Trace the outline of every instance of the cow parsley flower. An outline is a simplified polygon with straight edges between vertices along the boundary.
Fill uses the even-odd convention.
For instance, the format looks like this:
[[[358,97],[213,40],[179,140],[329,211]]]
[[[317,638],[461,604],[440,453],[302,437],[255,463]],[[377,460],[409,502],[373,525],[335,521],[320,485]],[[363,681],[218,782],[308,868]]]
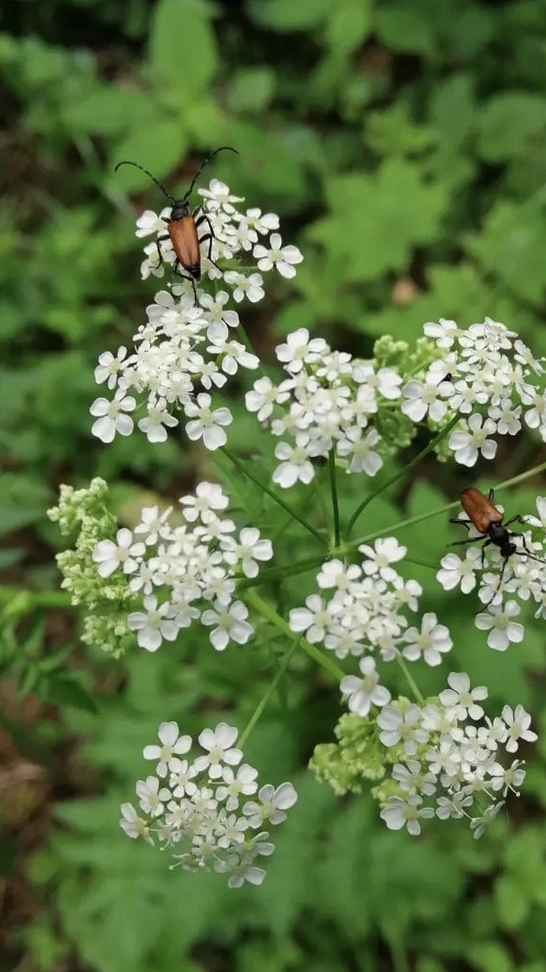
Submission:
[[[196,750],[189,735],[180,735],[177,723],[162,723],[159,729],[160,746],[145,746],[144,758],[159,759],[157,777],[151,776],[137,782],[136,791],[143,817],[128,803],[122,804],[120,826],[130,839],[144,838],[148,843],[175,850],[173,867],[180,866],[189,871],[213,871],[227,876],[230,889],[240,887],[246,882],[256,885],[262,882],[266,873],[264,868],[256,866],[257,861],[272,854],[274,847],[264,826],[277,826],[286,819],[286,813],[297,801],[297,793],[291,783],[286,782],[277,787],[267,784],[258,789],[257,770],[248,764],[242,764],[243,752],[235,746],[238,734],[236,728],[222,722],[201,732]],[[183,762],[174,753],[187,755]],[[249,799],[258,791],[258,799]]]
[[[348,705],[349,711],[364,717],[368,715],[371,705],[382,707],[390,701],[391,695],[387,689],[379,684],[379,675],[376,670],[374,658],[368,657],[360,660],[359,667],[362,677],[347,675],[341,680],[340,689],[343,695],[348,697]]]
[[[404,744],[399,760],[394,764],[390,787],[378,786],[378,796],[382,807],[380,815],[389,829],[400,829],[405,826],[413,836],[419,835],[421,828],[420,821],[435,815],[442,820],[467,818],[474,837],[480,837],[484,829],[505,804],[503,798],[511,791],[517,795],[525,779],[525,772],[520,761],[507,759],[506,755],[517,751],[517,739],[537,740],[536,734],[530,730],[530,717],[520,705],[514,712],[506,705],[500,719],[484,719],[483,708],[475,703],[488,697],[485,688],[471,689],[467,673],[451,673],[448,677],[448,688],[441,692],[437,704],[409,704],[402,699],[384,708],[377,717],[380,741],[390,749]],[[418,730],[423,733],[422,745],[416,746]],[[407,745],[410,726],[412,737],[411,753]],[[490,802],[484,811],[483,794]]]

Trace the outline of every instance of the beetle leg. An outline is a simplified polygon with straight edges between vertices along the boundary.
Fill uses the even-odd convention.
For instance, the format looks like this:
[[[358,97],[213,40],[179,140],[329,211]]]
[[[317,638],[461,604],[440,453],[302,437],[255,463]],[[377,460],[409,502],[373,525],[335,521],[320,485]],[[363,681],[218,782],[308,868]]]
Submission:
[[[449,546],[461,545],[465,545],[474,542],[483,541],[485,537],[481,536],[471,538],[467,538],[463,540],[459,541],[451,542]],[[484,545],[489,545],[490,541],[489,541]]]
[[[490,488],[489,492],[488,493],[488,497],[489,501],[493,503],[494,501],[494,495],[495,491],[494,488]]]
[[[463,519],[459,518],[450,518],[448,522],[458,525],[463,525],[467,530],[470,529],[471,523],[470,519]]]
[[[504,558],[503,564],[501,572],[497,586],[492,596],[488,602],[483,606],[486,610],[492,603],[501,589],[503,579],[508,561],[508,558]]]
[[[507,526],[514,522],[517,522],[522,524],[525,525],[526,523],[525,519],[520,514],[516,514],[510,518],[503,526]]]
[[[491,540],[487,539],[482,548],[481,565],[482,572],[484,570],[485,564],[485,550],[490,544],[491,546]]]
[[[173,273],[185,280],[189,280],[192,286],[194,297],[194,303],[196,307],[198,304],[198,300],[196,287],[194,278],[190,274],[183,272],[178,272],[178,267],[180,266],[180,262],[177,257],[172,267]]]

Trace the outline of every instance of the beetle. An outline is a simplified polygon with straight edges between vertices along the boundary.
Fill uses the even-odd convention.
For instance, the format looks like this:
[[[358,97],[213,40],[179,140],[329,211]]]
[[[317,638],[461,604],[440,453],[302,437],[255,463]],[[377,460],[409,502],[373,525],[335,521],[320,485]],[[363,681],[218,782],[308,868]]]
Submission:
[[[158,266],[164,261],[160,244],[170,239],[176,257],[173,267],[173,272],[192,283],[196,304],[197,298],[195,282],[201,279],[201,256],[200,245],[208,241],[208,259],[212,262],[212,247],[214,236],[209,216],[198,207],[192,213],[188,201],[202,171],[217,154],[227,150],[239,154],[235,148],[228,146],[221,146],[209,155],[202,163],[194,176],[188,189],[181,199],[175,199],[153,175],[144,167],[134,162],[126,160],[119,162],[115,167],[115,173],[122,165],[131,165],[146,173],[161,190],[172,205],[171,215],[167,219],[167,233],[157,238]],[[209,232],[202,236],[198,237],[198,227],[207,224]],[[178,272],[181,266],[184,272]]]
[[[450,545],[460,545],[475,542],[482,542],[482,570],[484,565],[486,547],[493,545],[499,549],[503,562],[499,582],[492,598],[485,607],[489,606],[495,598],[501,586],[508,560],[513,555],[526,556],[530,559],[543,563],[545,562],[531,553],[526,544],[524,533],[506,529],[514,522],[525,524],[525,520],[520,514],[516,514],[503,523],[504,515],[494,504],[494,490],[491,488],[487,497],[477,489],[469,486],[460,493],[460,502],[469,519],[451,518],[450,522],[464,526],[469,531],[471,525],[480,532],[480,537],[468,538],[462,541],[456,541]],[[520,536],[523,552],[512,539]]]

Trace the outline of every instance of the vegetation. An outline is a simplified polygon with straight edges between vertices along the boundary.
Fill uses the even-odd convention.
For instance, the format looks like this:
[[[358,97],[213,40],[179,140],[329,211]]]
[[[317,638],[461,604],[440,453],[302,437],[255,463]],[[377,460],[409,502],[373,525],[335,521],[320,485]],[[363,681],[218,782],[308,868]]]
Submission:
[[[369,357],[380,335],[414,343],[426,322],[451,317],[465,326],[488,315],[518,332],[537,356],[546,354],[545,309],[546,173],[545,0],[490,3],[481,0],[248,0],[206,3],[201,0],[52,0],[6,5],[0,27],[0,76],[7,123],[2,137],[6,172],[0,226],[1,335],[10,352],[0,367],[2,465],[0,627],[0,908],[5,970],[123,972],[218,970],[401,972],[546,972],[546,830],[546,720],[542,717],[545,673],[543,624],[527,609],[525,640],[502,654],[490,651],[474,623],[477,602],[442,590],[432,573],[454,536],[446,515],[403,529],[412,573],[426,588],[426,609],[437,613],[453,634],[455,667],[488,687],[496,708],[521,702],[532,715],[539,742],[530,748],[524,793],[477,843],[457,822],[429,822],[425,838],[387,831],[368,792],[338,797],[306,769],[316,744],[332,742],[341,707],[326,675],[298,652],[247,743],[248,758],[268,780],[292,780],[300,796],[280,834],[264,886],[231,891],[215,876],[169,871],[161,855],[127,840],[117,826],[119,807],[143,772],[141,752],[163,720],[175,720],[192,736],[224,716],[243,727],[272,682],[288,641],[268,627],[253,650],[233,645],[222,655],[211,650],[206,633],[183,637],[153,656],[133,646],[120,660],[82,642],[83,619],[70,605],[53,558],[65,544],[45,512],[56,503],[60,483],[85,488],[94,476],[106,479],[120,524],[134,526],[142,506],[177,499],[203,478],[219,479],[253,524],[265,514],[262,500],[228,462],[173,434],[160,448],[139,435],[105,446],[90,435],[89,406],[97,394],[93,373],[99,353],[129,343],[157,284],[137,279],[141,242],[134,238],[134,216],[164,204],[158,190],[136,169],[112,170],[119,159],[137,159],[174,190],[187,185],[198,161],[218,144],[236,145],[240,156],[219,155],[213,170],[249,205],[279,213],[286,238],[306,256],[293,282],[275,278],[265,303],[245,306],[245,328],[266,363],[285,334],[301,326],[360,357]],[[502,441],[494,464],[482,461],[470,471],[425,460],[361,515],[362,532],[378,530],[456,501],[461,487],[488,488],[546,462],[546,448],[524,434]],[[248,455],[263,445],[259,425],[243,408],[243,378],[231,407],[230,448]],[[544,488],[538,476],[502,494],[508,513],[531,511]],[[291,608],[316,588],[313,570],[275,591]],[[346,522],[362,497],[362,478],[352,477],[340,497],[341,519]],[[281,563],[292,556],[290,529],[267,507],[268,524],[278,531]],[[398,460],[385,465],[386,478],[404,469],[425,445],[419,440]],[[291,504],[304,509],[310,497],[301,484],[289,493]],[[436,693],[437,676],[428,670],[420,689]],[[270,474],[266,456],[255,473]]]

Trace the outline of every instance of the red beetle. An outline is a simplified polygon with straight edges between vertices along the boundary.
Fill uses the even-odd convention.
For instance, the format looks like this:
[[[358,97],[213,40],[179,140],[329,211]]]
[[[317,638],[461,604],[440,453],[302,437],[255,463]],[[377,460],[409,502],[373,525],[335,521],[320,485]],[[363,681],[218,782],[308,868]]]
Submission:
[[[201,277],[201,258],[200,245],[208,241],[208,258],[211,259],[214,236],[209,218],[205,212],[200,212],[201,206],[191,212],[188,201],[200,174],[205,167],[219,152],[227,150],[238,153],[236,149],[229,146],[221,146],[208,156],[200,166],[183,198],[177,200],[167,192],[161,183],[144,167],[131,161],[120,161],[115,168],[116,173],[122,165],[131,165],[146,173],[162,191],[172,204],[171,214],[167,220],[167,234],[157,238],[159,266],[163,259],[160,243],[170,239],[176,256],[173,266],[173,272],[191,282],[197,304],[195,284]],[[209,232],[199,238],[197,230],[203,223],[207,224]],[[178,267],[182,267],[184,272],[179,272]]]
[[[494,595],[485,607],[492,603],[501,586],[507,563],[512,555],[526,556],[530,559],[536,560],[542,563],[545,562],[534,555],[527,547],[524,533],[507,530],[507,526],[515,522],[525,524],[525,520],[520,514],[516,514],[503,524],[503,514],[493,505],[494,489],[489,490],[488,498],[476,488],[470,487],[463,490],[460,495],[461,504],[469,520],[456,518],[449,521],[463,526],[468,530],[472,524],[481,536],[454,542],[450,546],[482,541],[482,570],[484,565],[485,548],[491,545],[497,546],[503,559],[503,563],[498,585]],[[513,537],[521,537],[523,551],[513,541]]]

